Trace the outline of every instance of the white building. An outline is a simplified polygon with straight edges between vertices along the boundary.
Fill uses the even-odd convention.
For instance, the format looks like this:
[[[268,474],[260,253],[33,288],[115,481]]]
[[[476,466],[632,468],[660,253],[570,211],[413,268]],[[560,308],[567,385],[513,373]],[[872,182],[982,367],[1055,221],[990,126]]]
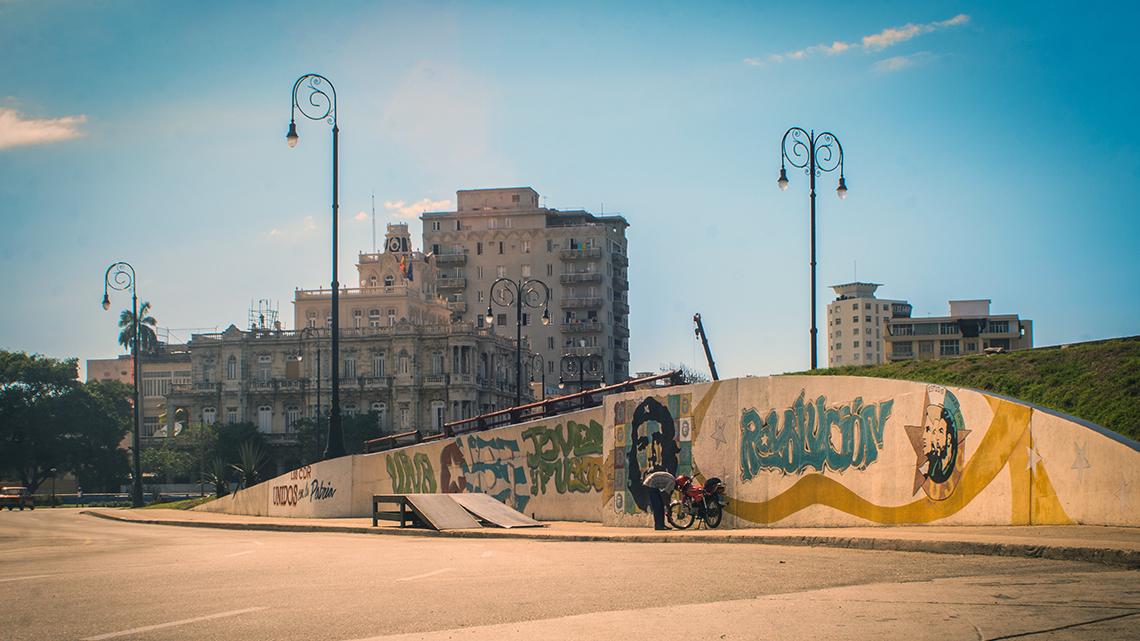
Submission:
[[[895,318],[910,318],[911,306],[906,301],[877,299],[874,294],[880,284],[855,282],[831,287],[839,297],[827,306],[828,330],[828,367],[851,365],[878,364],[884,362],[886,350],[886,323]]]

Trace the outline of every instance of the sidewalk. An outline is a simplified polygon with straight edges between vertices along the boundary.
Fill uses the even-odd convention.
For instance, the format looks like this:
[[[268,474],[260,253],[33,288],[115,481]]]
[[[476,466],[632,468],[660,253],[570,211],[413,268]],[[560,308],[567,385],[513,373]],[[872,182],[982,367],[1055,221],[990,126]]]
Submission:
[[[695,529],[658,532],[647,528],[608,527],[592,522],[549,522],[542,528],[485,529],[438,531],[400,526],[384,522],[373,528],[371,518],[312,519],[245,516],[162,509],[138,510],[102,508],[86,508],[81,513],[124,522],[190,527],[207,527],[227,529],[299,532],[321,532],[463,538],[513,538],[543,540],[636,543],[700,543],[811,546],[952,554],[1027,557],[1104,563],[1116,567],[1140,570],[1140,529],[1096,526],[894,526],[847,528],[815,528]]]

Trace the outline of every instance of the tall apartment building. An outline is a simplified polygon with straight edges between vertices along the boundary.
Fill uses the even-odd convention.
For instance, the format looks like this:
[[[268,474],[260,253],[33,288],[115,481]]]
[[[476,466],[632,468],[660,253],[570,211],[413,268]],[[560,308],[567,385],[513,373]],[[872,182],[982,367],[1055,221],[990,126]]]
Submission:
[[[566,380],[565,392],[578,391],[581,366],[586,388],[629,380],[629,362],[627,222],[621,215],[594,215],[582,210],[561,211],[540,206],[538,193],[529,187],[457,191],[457,211],[423,213],[423,248],[431,252],[439,269],[437,281],[438,292],[448,300],[454,320],[482,325],[490,305],[495,332],[514,339],[517,330],[516,309],[491,302],[491,291],[497,279],[504,278],[517,282],[534,278],[550,287],[549,324],[541,324],[544,308],[524,308],[522,332],[533,351],[541,355],[549,386],[558,377]]]
[[[988,351],[1013,351],[1033,348],[1032,321],[1019,318],[1017,314],[994,315],[990,313],[990,300],[949,301],[950,316],[917,319],[903,318],[892,319],[886,326],[885,338],[888,361],[917,359],[922,360],[937,360],[981,353]]]
[[[160,343],[156,351],[140,354],[140,372],[142,383],[140,390],[142,409],[140,428],[140,438],[145,439],[164,436],[166,425],[161,422],[162,415],[166,413],[167,396],[174,386],[190,382],[190,372],[191,356],[186,346]],[[86,372],[88,381],[103,381],[118,380],[127,384],[133,384],[133,375],[132,355],[126,354],[114,359],[87,359]]]
[[[827,308],[828,320],[828,367],[848,365],[875,364],[884,362],[886,325],[893,319],[911,317],[911,306],[906,301],[877,299],[874,295],[880,284],[855,282],[831,287],[838,296]]]

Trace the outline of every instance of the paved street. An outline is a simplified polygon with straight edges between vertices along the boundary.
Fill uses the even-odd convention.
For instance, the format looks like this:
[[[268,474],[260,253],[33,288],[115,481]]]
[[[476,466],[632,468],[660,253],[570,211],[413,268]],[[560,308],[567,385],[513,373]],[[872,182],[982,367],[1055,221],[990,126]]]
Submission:
[[[1140,634],[1140,573],[1073,561],[721,543],[591,542],[369,535],[347,533],[243,531],[116,522],[84,515],[74,508],[0,513],[0,630],[10,639],[359,639],[372,638],[477,639],[770,639],[1131,639]]]

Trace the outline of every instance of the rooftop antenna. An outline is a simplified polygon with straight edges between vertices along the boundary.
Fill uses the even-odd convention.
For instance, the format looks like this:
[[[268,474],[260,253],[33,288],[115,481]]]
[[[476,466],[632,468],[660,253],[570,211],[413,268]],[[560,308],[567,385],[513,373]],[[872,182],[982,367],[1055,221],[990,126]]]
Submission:
[[[376,237],[375,214],[375,196],[373,190],[372,197],[372,225],[373,253],[376,254]]]

